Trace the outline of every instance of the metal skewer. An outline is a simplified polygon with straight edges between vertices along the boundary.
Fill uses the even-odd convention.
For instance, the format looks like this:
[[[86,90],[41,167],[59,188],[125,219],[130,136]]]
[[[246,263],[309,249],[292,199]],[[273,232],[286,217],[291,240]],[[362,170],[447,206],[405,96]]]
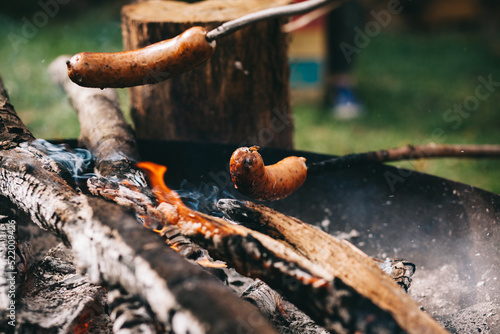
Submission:
[[[235,31],[253,23],[264,20],[279,17],[296,15],[308,12],[323,6],[336,0],[309,0],[304,2],[272,8],[262,10],[254,13],[248,14],[236,19],[227,22],[208,32],[206,36],[208,41],[212,41],[220,37],[228,35]]]

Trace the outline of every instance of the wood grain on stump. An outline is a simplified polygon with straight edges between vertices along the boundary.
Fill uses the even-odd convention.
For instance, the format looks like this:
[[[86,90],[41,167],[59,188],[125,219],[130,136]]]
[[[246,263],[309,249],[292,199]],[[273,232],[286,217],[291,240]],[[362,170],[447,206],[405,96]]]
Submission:
[[[279,28],[284,19],[274,19],[253,24],[230,35],[218,39],[215,53],[208,61],[189,72],[156,84],[130,88],[132,113],[138,138],[204,141],[293,148],[293,124],[289,99],[288,37]],[[124,46],[126,50],[135,49],[176,36],[192,26],[199,25],[209,30],[227,21],[258,10],[290,3],[284,0],[261,1],[257,0],[214,0],[194,3],[171,1],[147,1],[124,6],[122,10],[122,25]]]

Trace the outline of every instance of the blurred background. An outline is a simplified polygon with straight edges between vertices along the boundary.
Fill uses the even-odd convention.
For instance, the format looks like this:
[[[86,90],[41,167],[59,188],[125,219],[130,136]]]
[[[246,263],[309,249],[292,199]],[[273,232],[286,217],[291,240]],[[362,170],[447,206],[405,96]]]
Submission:
[[[297,149],[338,155],[382,149],[411,144],[441,143],[460,144],[500,144],[500,32],[498,25],[500,18],[497,1],[477,0],[360,0],[363,22],[352,26],[367,37],[356,45],[356,58],[352,68],[353,88],[363,111],[361,115],[347,119],[335,117],[325,99],[326,48],[325,43],[325,19],[319,19],[291,33],[290,66],[293,109],[295,120],[295,145]],[[47,70],[51,61],[61,54],[72,54],[83,51],[118,51],[122,49],[120,8],[129,1],[67,0],[19,0],[0,3],[0,74],[19,115],[36,137],[48,139],[78,138],[79,131],[78,120],[63,92],[51,82]],[[400,166],[451,179],[500,193],[500,160],[439,159],[397,163]],[[383,24],[377,20],[378,14],[394,5],[402,9]],[[129,105],[127,89],[119,89],[120,102],[124,112],[128,114]],[[483,97],[487,93],[487,98],[476,98],[479,85]]]

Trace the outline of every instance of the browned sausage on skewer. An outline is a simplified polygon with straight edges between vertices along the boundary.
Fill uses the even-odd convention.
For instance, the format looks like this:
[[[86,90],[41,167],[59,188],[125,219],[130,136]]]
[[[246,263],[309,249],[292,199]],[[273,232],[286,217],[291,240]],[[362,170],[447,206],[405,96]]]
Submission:
[[[298,189],[304,183],[307,176],[307,167],[305,163],[305,158],[301,157],[291,156],[284,159],[273,165],[265,166],[261,155],[257,152],[258,148],[256,145],[252,147],[239,147],[232,155],[230,161],[230,170],[232,181],[241,193],[257,200],[277,200],[288,196]]]
[[[118,88],[157,83],[187,71],[199,65],[211,57],[215,50],[216,42],[206,40],[206,30],[202,27],[192,27],[176,37],[150,45],[140,49],[113,53],[101,53],[83,52],[75,55],[67,62],[69,78],[81,86],[103,88],[107,87]]]

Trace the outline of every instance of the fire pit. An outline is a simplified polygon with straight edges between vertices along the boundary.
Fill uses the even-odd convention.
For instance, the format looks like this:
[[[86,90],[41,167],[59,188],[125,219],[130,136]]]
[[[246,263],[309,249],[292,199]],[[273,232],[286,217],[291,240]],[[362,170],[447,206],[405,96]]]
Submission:
[[[312,224],[334,235],[346,238],[368,254],[377,258],[398,257],[412,261],[417,267],[409,293],[423,308],[449,330],[458,333],[487,332],[494,333],[500,330],[500,225],[500,196],[471,186],[421,173],[379,164],[370,165],[309,177],[303,187],[288,198],[267,204],[277,210]],[[169,166],[166,178],[167,184],[174,189],[180,189],[183,180],[197,186],[202,183],[219,186],[236,198],[243,198],[231,185],[227,164],[228,158],[237,146],[230,145],[190,143],[184,142],[139,141],[139,146],[142,158]],[[271,163],[290,155],[304,156],[310,161],[322,161],[330,156],[311,153],[267,148],[262,151],[263,158]],[[396,176],[400,177],[396,183],[390,183]]]

